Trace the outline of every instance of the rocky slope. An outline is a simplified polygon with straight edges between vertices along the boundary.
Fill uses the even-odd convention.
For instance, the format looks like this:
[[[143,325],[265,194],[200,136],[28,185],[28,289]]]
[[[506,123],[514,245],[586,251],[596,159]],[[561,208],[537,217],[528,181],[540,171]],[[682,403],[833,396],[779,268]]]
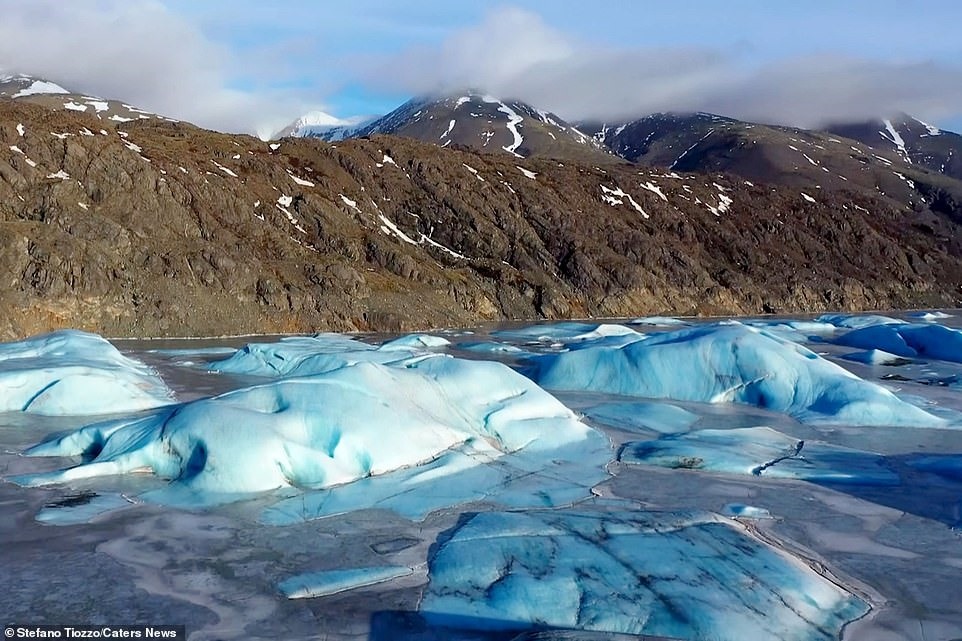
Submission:
[[[962,179],[962,136],[953,132],[945,131],[905,114],[898,114],[889,119],[880,119],[857,123],[838,124],[827,126],[827,131],[860,141],[865,144],[896,155],[908,164],[915,164],[957,179]]]
[[[51,109],[92,114],[97,120],[116,124],[136,120],[160,119],[174,122],[174,120],[142,109],[119,100],[107,99],[74,92],[48,80],[26,75],[0,76],[0,98],[42,105]]]
[[[582,164],[433,146],[406,138],[378,135],[336,144],[300,138],[269,144],[250,137],[219,134],[156,118],[111,123],[91,113],[56,110],[20,101],[0,100],[0,268],[8,281],[0,291],[0,333],[9,338],[65,325],[116,335],[203,335],[248,332],[334,330],[395,330],[469,324],[503,318],[621,316],[654,313],[748,313],[913,306],[956,306],[962,278],[959,194],[948,184],[942,210],[854,184],[831,190],[755,183],[736,176],[687,174],[625,164]]]

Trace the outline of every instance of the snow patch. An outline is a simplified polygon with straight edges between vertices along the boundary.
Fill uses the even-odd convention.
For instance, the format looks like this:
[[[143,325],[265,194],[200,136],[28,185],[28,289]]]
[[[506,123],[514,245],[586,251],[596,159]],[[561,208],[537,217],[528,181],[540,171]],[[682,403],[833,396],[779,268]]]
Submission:
[[[68,90],[52,82],[39,80],[34,80],[29,86],[13,94],[12,98],[17,98],[31,95],[44,94],[66,94],[70,93]]]
[[[240,177],[230,169],[220,164],[216,160],[211,160],[212,163],[225,174],[232,177],[236,178]]]
[[[379,214],[379,218],[386,227],[395,235],[404,242],[414,245],[418,245],[419,243],[408,236],[393,223],[390,219],[386,218],[383,214]]]
[[[449,135],[454,128],[456,124],[456,119],[451,119],[445,132],[440,135],[439,140],[442,140]]]
[[[879,132],[881,136],[896,146],[898,152],[907,163],[911,164],[912,162],[905,145],[905,141],[897,131],[890,120],[886,119],[883,122],[889,135],[886,136],[885,132]]]
[[[531,171],[519,166],[515,167],[526,177],[530,179],[535,180],[537,176],[536,172]]]
[[[358,206],[356,201],[353,200],[342,194],[339,194],[340,198],[341,198],[342,202],[353,209],[359,213],[362,213]]]
[[[660,197],[663,201],[668,202],[668,199],[659,187],[650,181],[639,185],[644,189],[650,191]]]
[[[303,186],[312,187],[316,184],[308,180],[302,179],[292,173],[288,170],[287,172],[291,179],[297,184]]]
[[[612,189],[602,184],[601,189],[603,193],[602,197],[602,201],[612,206],[617,206],[622,204],[626,198],[630,203],[646,220],[650,217],[637,202],[628,194],[619,188]]]

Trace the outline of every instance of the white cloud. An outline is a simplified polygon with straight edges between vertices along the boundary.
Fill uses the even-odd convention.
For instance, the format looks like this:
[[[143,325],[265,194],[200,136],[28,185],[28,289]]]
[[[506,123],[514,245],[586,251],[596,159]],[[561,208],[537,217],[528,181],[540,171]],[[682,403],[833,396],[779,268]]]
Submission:
[[[231,88],[235,61],[227,49],[205,37],[198,28],[154,0],[71,0],[4,0],[0,32],[0,65],[8,72],[43,76],[78,92],[119,99],[159,113],[205,126],[228,131],[276,131],[308,107],[297,95]]]
[[[747,119],[814,127],[827,121],[889,114],[899,110],[936,121],[962,114],[962,68],[922,61],[902,63],[827,55],[783,60],[748,66],[733,53],[693,48],[662,48],[602,49],[579,42],[546,24],[538,15],[511,7],[491,12],[480,24],[451,34],[439,47],[415,49],[367,70],[368,80],[381,87],[418,93],[476,87],[507,97],[525,100],[571,119],[593,118],[614,119],[662,111],[707,111]]]

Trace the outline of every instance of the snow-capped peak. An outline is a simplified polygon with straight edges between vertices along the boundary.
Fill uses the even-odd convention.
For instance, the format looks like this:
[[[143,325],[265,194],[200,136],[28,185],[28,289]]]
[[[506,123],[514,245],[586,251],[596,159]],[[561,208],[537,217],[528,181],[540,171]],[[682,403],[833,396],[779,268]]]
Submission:
[[[304,127],[325,126],[329,127],[342,126],[353,124],[350,120],[342,119],[320,110],[315,110],[307,113],[296,120],[293,124],[294,127]]]

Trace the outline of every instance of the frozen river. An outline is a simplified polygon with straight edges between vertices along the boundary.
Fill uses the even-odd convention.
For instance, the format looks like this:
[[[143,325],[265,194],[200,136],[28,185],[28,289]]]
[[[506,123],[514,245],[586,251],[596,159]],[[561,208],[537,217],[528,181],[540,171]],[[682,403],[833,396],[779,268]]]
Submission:
[[[190,639],[473,639],[849,639],[862,641],[962,639],[962,342],[962,317],[946,314],[684,321],[665,319],[504,326],[401,336],[250,337],[210,340],[112,341],[123,355],[90,334],[0,346],[0,388],[8,400],[0,419],[0,567],[6,588],[0,596],[4,623],[185,624]]]

